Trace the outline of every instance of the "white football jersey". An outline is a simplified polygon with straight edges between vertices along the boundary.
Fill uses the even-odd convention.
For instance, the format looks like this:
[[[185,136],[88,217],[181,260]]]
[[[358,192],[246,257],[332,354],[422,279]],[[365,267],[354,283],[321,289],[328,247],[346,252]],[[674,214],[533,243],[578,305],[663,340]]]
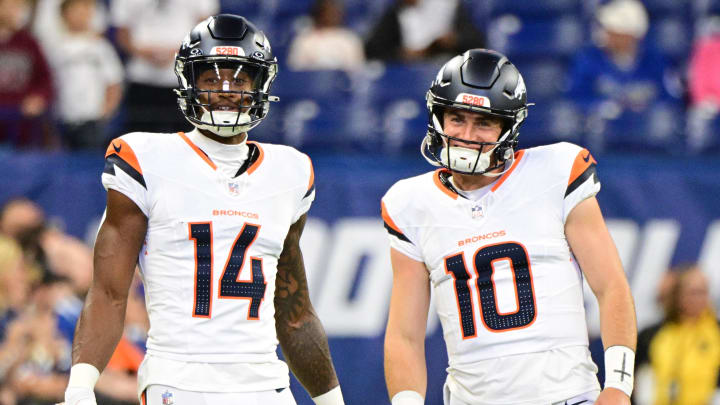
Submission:
[[[222,173],[209,156],[185,134],[130,133],[114,140],[108,148],[102,181],[105,187],[122,193],[133,201],[149,219],[146,238],[138,259],[145,290],[146,304],[150,321],[146,357],[139,373],[139,391],[151,384],[163,384],[189,390],[212,392],[259,391],[287,387],[289,383],[288,368],[276,355],[277,343],[273,302],[278,261],[289,227],[308,210],[314,198],[314,179],[311,161],[307,156],[287,146],[248,142],[251,155],[256,158],[242,174],[234,178]]]
[[[565,239],[564,225],[569,212],[580,202],[595,195],[600,190],[595,161],[588,151],[568,142],[518,151],[512,166],[476,201],[459,196],[448,177],[449,171],[439,170],[397,182],[382,199],[382,211],[391,246],[412,259],[423,262],[428,270],[449,356],[448,385],[454,395],[468,403],[499,404],[534,404],[563,399],[600,388],[595,375],[596,368],[590,359],[583,298],[583,277]]]

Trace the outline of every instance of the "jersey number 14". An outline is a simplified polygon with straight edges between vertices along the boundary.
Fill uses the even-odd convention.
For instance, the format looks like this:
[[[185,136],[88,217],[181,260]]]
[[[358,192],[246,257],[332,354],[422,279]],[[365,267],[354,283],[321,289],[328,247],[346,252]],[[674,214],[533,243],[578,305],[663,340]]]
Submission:
[[[524,246],[516,242],[508,242],[482,247],[475,252],[473,263],[475,268],[477,292],[483,325],[491,332],[502,332],[526,327],[533,323],[536,317],[535,299],[530,264],[528,254]],[[445,271],[453,277],[455,290],[460,316],[460,322],[462,333],[464,339],[477,337],[475,317],[470,281],[471,277],[465,262],[464,253],[458,253],[445,258]],[[509,261],[516,298],[516,311],[504,313],[498,309],[497,290],[495,283],[495,264],[501,261]]]
[[[250,257],[251,267],[251,279],[247,281],[237,280],[244,264],[245,254],[256,238],[261,225],[245,223],[236,238],[225,264],[224,269],[219,281],[218,292],[218,299],[250,299],[247,320],[259,320],[259,309],[265,293],[267,284],[264,277],[262,259],[255,257]],[[195,251],[195,276],[193,316],[210,318],[212,310],[213,250],[212,222],[189,223],[190,239],[194,241]]]

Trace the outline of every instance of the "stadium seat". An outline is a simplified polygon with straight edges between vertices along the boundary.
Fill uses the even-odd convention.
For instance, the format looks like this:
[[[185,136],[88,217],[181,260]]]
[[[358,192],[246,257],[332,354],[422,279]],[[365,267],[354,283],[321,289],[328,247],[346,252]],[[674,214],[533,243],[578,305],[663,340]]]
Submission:
[[[604,120],[595,134],[602,137],[598,140],[603,143],[606,150],[613,151],[663,152],[678,152],[683,143],[680,139],[685,126],[685,115],[681,103],[657,102],[642,112],[635,112],[628,110],[623,111],[617,118]]]
[[[582,15],[582,2],[575,0],[539,0],[527,2],[519,2],[503,0],[492,0],[488,2],[489,4],[490,14],[495,16],[505,14],[514,14],[522,17],[543,18],[554,17],[563,14],[569,14]]]
[[[514,15],[505,15],[495,19],[491,22],[488,36],[490,47],[512,55],[537,56],[568,56],[581,47],[585,41],[586,33],[582,20],[570,16],[558,18],[534,19],[522,19]]]
[[[536,104],[529,107],[528,116],[520,130],[519,147],[526,148],[561,141],[580,143],[582,139],[583,121],[583,116],[572,100],[554,98],[539,98],[531,97],[530,101]]]
[[[267,1],[274,10],[277,15],[304,15],[309,13],[314,0],[275,0],[273,1]]]
[[[221,11],[224,13],[238,14],[246,17],[253,21],[261,16],[268,16],[271,11],[267,6],[268,3],[261,0],[221,0]]]
[[[426,92],[434,79],[440,66],[429,63],[427,64],[387,64],[383,73],[375,80],[370,83],[370,99],[374,102],[384,102],[391,99],[400,98],[407,98],[419,100],[423,100]]]
[[[642,0],[645,6],[651,19],[654,19],[660,17],[667,17],[671,16],[680,17],[690,17],[693,9],[693,0]]]
[[[693,29],[692,22],[684,18],[670,17],[656,19],[652,21],[647,35],[647,41],[656,45],[657,47],[666,57],[677,65],[683,65],[689,55],[691,47],[693,34]]]
[[[284,69],[279,72],[278,77],[273,85],[272,94],[280,97],[280,103],[302,98],[321,99],[331,99],[337,102],[343,102],[349,97],[350,87],[350,80],[347,74],[342,71],[292,71],[288,69]],[[345,99],[338,101],[338,97]]]
[[[562,92],[567,80],[567,76],[568,62],[563,58],[531,57],[524,57],[521,55],[510,55],[510,59],[516,66],[522,74],[528,91],[528,96],[531,101],[538,99],[554,97],[558,95]]]

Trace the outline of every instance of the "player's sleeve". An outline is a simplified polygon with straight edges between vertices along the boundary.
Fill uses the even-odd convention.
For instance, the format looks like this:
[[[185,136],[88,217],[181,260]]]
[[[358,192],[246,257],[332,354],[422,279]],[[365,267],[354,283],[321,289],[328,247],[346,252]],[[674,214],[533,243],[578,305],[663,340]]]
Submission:
[[[314,200],[315,195],[314,171],[311,159],[307,157],[309,165],[309,173],[307,177],[307,187],[304,194],[301,199],[299,205],[298,209],[294,215],[292,223],[294,223],[303,215],[308,212]]]
[[[381,213],[385,228],[388,234],[390,246],[395,249],[414,260],[422,262],[424,261],[419,248],[411,241],[402,229],[393,219],[387,208],[384,199],[381,203]]]
[[[575,206],[586,199],[594,196],[600,191],[601,185],[597,175],[597,162],[587,149],[581,149],[575,157],[569,174],[564,196],[563,211],[563,222],[566,221],[569,214]]]
[[[132,200],[141,210],[147,216],[149,216],[149,206],[147,202],[148,190],[143,171],[135,153],[128,143],[121,138],[116,138],[109,144],[105,157],[105,164],[102,176],[102,182],[105,189],[113,189],[123,194]]]

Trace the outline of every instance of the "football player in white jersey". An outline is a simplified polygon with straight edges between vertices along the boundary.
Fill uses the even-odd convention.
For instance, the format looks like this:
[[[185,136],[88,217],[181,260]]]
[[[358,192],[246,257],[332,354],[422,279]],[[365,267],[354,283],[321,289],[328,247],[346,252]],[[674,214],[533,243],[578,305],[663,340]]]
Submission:
[[[429,117],[428,132],[421,145],[422,155],[439,170],[396,182],[382,199],[382,215],[390,238],[393,287],[385,343],[385,369],[387,386],[393,405],[423,405],[427,382],[424,349],[425,328],[432,289],[449,356],[448,376],[444,388],[445,405],[630,404],[636,328],[633,300],[616,250],[594,195],[600,190],[595,161],[588,151],[574,144],[562,143],[516,151],[518,130],[527,115],[526,89],[520,73],[503,54],[483,49],[472,49],[443,65],[427,94]],[[599,300],[602,339],[605,349],[605,389],[601,392],[589,351],[583,300],[583,277]]]
[[[196,26],[183,41],[177,55],[175,69],[179,79],[178,102],[186,118],[196,127],[192,132],[170,134],[130,133],[114,140],[108,148],[102,181],[108,192],[106,213],[95,244],[94,277],[73,342],[73,365],[64,399],[67,405],[95,405],[93,388],[122,334],[128,288],[137,262],[144,282],[150,324],[146,356],[138,373],[138,394],[142,405],[238,405],[288,405],[296,403],[289,389],[288,366],[275,355],[279,342],[288,365],[318,405],[343,405],[343,400],[322,326],[311,305],[299,241],[314,194],[314,177],[310,158],[290,147],[247,141],[247,133],[266,117],[272,96],[268,93],[278,70],[267,37],[244,17],[224,14],[211,17]]]

